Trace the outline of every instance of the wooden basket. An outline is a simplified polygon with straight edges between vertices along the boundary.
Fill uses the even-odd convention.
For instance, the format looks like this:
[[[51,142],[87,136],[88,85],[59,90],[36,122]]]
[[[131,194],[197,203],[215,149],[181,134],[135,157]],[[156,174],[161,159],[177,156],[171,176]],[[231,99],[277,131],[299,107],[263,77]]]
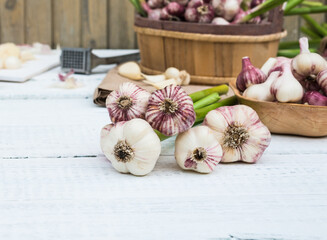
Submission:
[[[163,72],[169,67],[174,67],[188,71],[191,75],[191,82],[198,84],[216,84],[227,83],[233,80],[239,73],[241,69],[241,58],[248,55],[255,66],[260,67],[270,57],[276,57],[279,40],[287,35],[286,31],[282,31],[282,13],[277,9],[269,14],[268,22],[261,24],[251,24],[243,25],[239,24],[224,26],[219,26],[208,24],[199,24],[183,22],[155,21],[136,16],[134,28],[137,34],[138,41],[141,57],[141,65],[142,71],[148,74],[157,74]]]

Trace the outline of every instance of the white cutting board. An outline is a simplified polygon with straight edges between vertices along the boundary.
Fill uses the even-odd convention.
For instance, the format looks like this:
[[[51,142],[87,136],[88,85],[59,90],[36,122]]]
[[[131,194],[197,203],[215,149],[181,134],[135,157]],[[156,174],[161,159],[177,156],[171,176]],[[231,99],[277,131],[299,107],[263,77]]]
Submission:
[[[60,64],[60,53],[62,52],[54,50],[52,54],[42,55],[35,55],[35,59],[33,60],[28,61],[23,64],[21,68],[17,69],[0,69],[0,81],[4,81],[23,82],[31,78]]]

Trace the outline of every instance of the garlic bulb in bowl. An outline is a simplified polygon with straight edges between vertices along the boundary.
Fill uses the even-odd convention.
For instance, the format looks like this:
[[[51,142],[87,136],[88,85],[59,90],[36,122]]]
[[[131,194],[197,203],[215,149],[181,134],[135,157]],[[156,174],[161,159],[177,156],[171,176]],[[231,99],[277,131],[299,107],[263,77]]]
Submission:
[[[179,166],[183,169],[187,170],[191,170],[202,173],[211,173],[220,161],[223,154],[222,149],[213,132],[211,129],[205,126],[199,126],[190,129],[178,135],[176,139],[175,146],[175,158]]]
[[[241,161],[249,163],[254,163],[258,161],[267,147],[268,147],[271,139],[271,135],[268,129],[260,120],[256,112],[250,107],[242,105],[221,107],[209,112],[205,118],[204,124],[213,130],[217,139],[221,145],[224,153],[222,160],[222,162],[232,162]]]
[[[126,122],[120,122],[114,125],[106,125],[101,131],[101,140],[100,142],[102,150],[106,157],[111,161],[112,165],[118,172],[125,173],[130,173],[134,175],[141,176],[148,174],[152,171],[160,154],[161,148],[160,140],[149,124],[144,119],[133,119]]]

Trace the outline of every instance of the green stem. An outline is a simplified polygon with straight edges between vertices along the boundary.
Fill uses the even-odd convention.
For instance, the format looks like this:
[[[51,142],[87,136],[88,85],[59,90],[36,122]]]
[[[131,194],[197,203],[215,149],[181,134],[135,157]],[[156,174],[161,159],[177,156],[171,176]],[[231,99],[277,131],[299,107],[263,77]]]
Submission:
[[[237,104],[237,100],[236,96],[233,96],[222,100],[218,102],[205,107],[197,110],[195,110],[196,116],[195,124],[196,123],[203,121],[208,112],[209,112],[223,106],[229,106]]]
[[[209,95],[210,94],[215,93],[215,92],[219,94],[220,95],[226,94],[228,92],[229,88],[227,85],[224,84],[222,85],[217,86],[207,89],[192,93],[189,95],[194,103],[203,98]]]
[[[144,17],[145,15],[146,17],[146,12],[144,10],[141,5],[140,0],[129,0],[132,4],[136,10],[140,15]]]
[[[270,10],[281,5],[282,4],[288,0],[268,0],[264,2],[256,7],[252,9],[251,13],[242,18],[240,21],[242,23],[246,22],[260,15],[261,15]]]
[[[324,6],[308,7],[294,8],[288,12],[283,15],[286,16],[299,15],[308,14],[321,13],[325,13],[327,11],[327,7],[325,4]]]
[[[220,97],[218,93],[216,92],[214,93],[213,93],[195,102],[194,105],[193,104],[195,110],[199,109],[212,104],[220,100]]]
[[[280,42],[279,46],[279,50],[288,49],[299,49],[299,42],[297,41],[290,41],[286,42]],[[315,39],[313,40],[309,40],[309,45],[312,47],[318,48],[320,44],[321,39]]]
[[[323,3],[319,2],[305,1],[304,2],[303,0],[302,5],[311,7],[314,6],[323,6]]]
[[[327,36],[327,30],[317,23],[313,18],[308,15],[304,14],[303,16],[302,14],[302,17],[314,31],[318,34],[322,36]],[[327,8],[326,9],[327,11]]]
[[[284,14],[288,13],[289,11],[304,1],[305,0],[289,0],[284,11]]]
[[[277,55],[280,56],[291,58],[293,58],[299,54],[300,53],[300,49],[282,49],[284,50],[279,50]],[[309,48],[310,52],[317,52],[317,49]]]
[[[302,32],[312,39],[319,40],[321,39],[321,36],[316,33],[310,29],[303,26],[301,26],[301,32]]]

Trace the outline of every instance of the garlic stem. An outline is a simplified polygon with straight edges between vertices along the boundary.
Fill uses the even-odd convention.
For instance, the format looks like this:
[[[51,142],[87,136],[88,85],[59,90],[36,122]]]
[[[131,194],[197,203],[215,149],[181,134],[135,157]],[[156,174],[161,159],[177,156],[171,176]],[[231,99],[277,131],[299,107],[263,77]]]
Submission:
[[[199,122],[203,121],[208,112],[209,112],[223,106],[229,106],[237,104],[237,100],[236,96],[232,96],[232,97],[227,98],[220,101],[216,103],[210,105],[203,108],[202,108],[195,110],[196,116],[196,118],[195,123],[199,123]]]
[[[222,85],[217,86],[207,89],[196,92],[193,93],[189,95],[192,99],[194,103],[195,102],[203,98],[212,93],[216,92],[220,95],[226,94],[228,92],[229,88],[227,85],[224,84]]]
[[[218,93],[216,92],[214,93],[213,93],[199,100],[193,104],[194,109],[196,110],[212,104],[220,100],[220,97]]]

